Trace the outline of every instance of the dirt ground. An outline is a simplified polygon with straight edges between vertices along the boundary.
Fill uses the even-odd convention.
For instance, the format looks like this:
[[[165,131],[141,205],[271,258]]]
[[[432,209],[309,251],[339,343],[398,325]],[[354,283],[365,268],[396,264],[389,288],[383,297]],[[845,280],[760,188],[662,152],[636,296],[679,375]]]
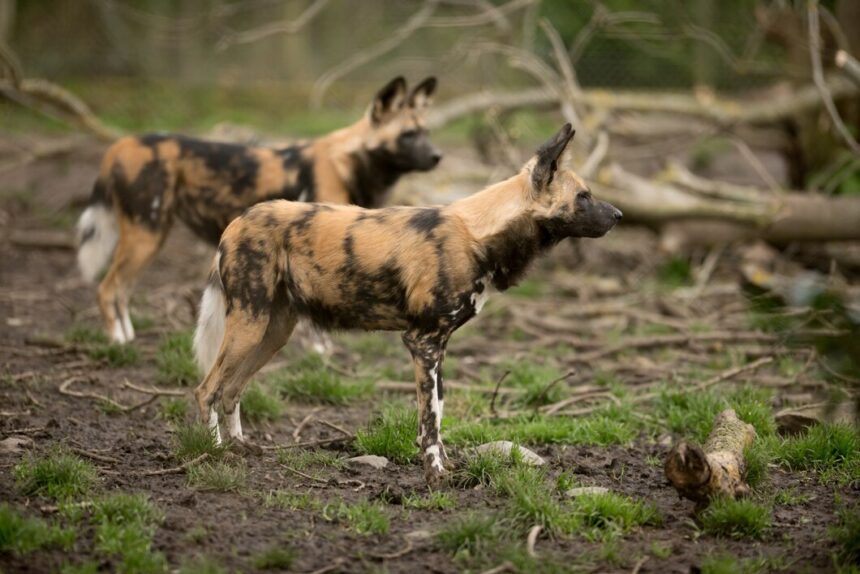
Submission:
[[[89,192],[103,147],[87,142],[68,153],[0,173],[0,216],[4,230],[0,250],[0,411],[0,438],[23,435],[34,439],[36,452],[58,444],[102,455],[99,491],[146,492],[166,516],[153,541],[173,567],[192,556],[208,556],[232,571],[253,571],[253,557],[282,540],[297,550],[294,571],[458,572],[467,567],[437,546],[433,538],[417,538],[407,553],[405,535],[422,530],[436,532],[466,510],[493,511],[502,503],[490,490],[447,486],[457,505],[447,510],[407,510],[398,503],[405,494],[426,491],[419,465],[393,464],[383,470],[346,468],[323,470],[326,481],[309,480],[280,466],[273,450],[244,455],[249,480],[241,492],[207,493],[189,487],[185,473],[137,477],[134,472],[177,466],[171,452],[174,428],[159,416],[158,401],[126,414],[107,413],[97,400],[60,394],[59,386],[71,377],[81,377],[77,389],[104,394],[127,406],[148,397],[122,386],[125,380],[141,385],[158,385],[155,354],[164,334],[193,327],[194,313],[212,251],[179,225],[137,289],[132,309],[148,323],[134,343],[141,356],[134,366],[114,367],[89,357],[79,346],[65,342],[64,335],[73,324],[99,325],[94,288],[78,279],[69,229]],[[512,294],[494,294],[484,312],[450,342],[448,379],[465,384],[501,376],[505,361],[521,359],[577,371],[570,386],[589,384],[596,375],[609,373],[631,393],[644,392],[660,380],[686,386],[730,367],[715,357],[743,364],[767,355],[780,359],[742,378],[775,388],[774,410],[798,402],[814,402],[822,395],[822,375],[813,367],[788,376],[778,365],[786,359],[805,366],[810,349],[774,341],[711,340],[617,351],[583,365],[576,356],[635,339],[690,333],[689,325],[706,325],[708,332],[757,333],[749,321],[749,308],[734,271],[737,255],[731,249],[722,255],[713,273],[703,283],[670,288],[655,280],[665,262],[650,231],[622,227],[603,240],[563,244],[536,267],[523,288]],[[815,475],[773,468],[770,488],[777,492],[793,490],[807,498],[799,505],[774,507],[773,526],[761,541],[723,539],[699,533],[691,516],[692,506],[666,485],[660,462],[673,437],[668,430],[621,446],[529,445],[549,462],[551,476],[572,472],[582,484],[600,486],[655,504],[664,517],[663,525],[642,527],[624,537],[616,560],[600,560],[598,544],[578,537],[539,538],[536,551],[592,572],[662,572],[695,572],[707,555],[721,552],[744,558],[774,557],[790,572],[825,572],[833,569],[827,528],[834,523],[837,503],[857,503],[859,490],[824,484]],[[354,432],[365,426],[384,400],[406,400],[406,393],[377,394],[342,407],[289,403],[285,415],[274,422],[245,426],[249,440],[261,445],[291,444],[297,424],[314,411],[300,437],[303,442],[339,436],[320,419]],[[288,511],[263,506],[259,495],[275,489],[312,493],[327,500],[385,500],[392,526],[386,535],[360,535],[311,511]],[[335,334],[332,363],[345,372],[367,372],[387,366],[405,382],[410,366],[396,335],[379,334],[379,357],[356,352],[349,336]],[[2,572],[49,572],[92,555],[93,532],[82,531],[73,551],[44,550],[19,557],[0,555]],[[456,195],[481,184],[457,179],[469,169],[462,157],[422,182],[410,177],[397,192],[425,194],[424,184]],[[25,454],[1,454],[0,499],[37,516],[50,516],[45,500],[25,498],[16,487],[12,468]],[[454,390],[446,398],[446,409],[463,414],[466,393]],[[350,440],[319,447],[348,457],[357,453]],[[1,157],[12,158],[22,141],[5,138],[0,141]],[[275,361],[288,362],[306,352],[297,340]],[[654,543],[672,548],[667,557],[653,556]],[[451,448],[455,461],[463,453]]]

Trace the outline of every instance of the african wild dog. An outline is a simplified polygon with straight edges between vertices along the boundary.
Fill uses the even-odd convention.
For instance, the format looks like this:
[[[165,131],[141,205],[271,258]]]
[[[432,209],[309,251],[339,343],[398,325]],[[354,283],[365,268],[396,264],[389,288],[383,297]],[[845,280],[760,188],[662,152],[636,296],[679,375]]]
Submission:
[[[197,330],[199,363],[207,374],[195,393],[201,417],[221,441],[215,404],[219,400],[232,438],[243,441],[238,402],[248,381],[287,341],[298,318],[305,317],[326,329],[404,330],[402,339],[413,356],[418,396],[419,422],[418,438],[428,482],[435,485],[445,473],[445,454],[440,435],[443,401],[441,365],[450,334],[479,312],[491,287],[504,291],[521,277],[531,261],[566,237],[602,237],[621,219],[621,212],[608,203],[595,200],[583,181],[572,170],[558,170],[558,160],[574,133],[567,123],[514,177],[444,207],[395,207],[373,210],[352,206],[337,206],[270,201],[256,206],[232,222],[222,237],[204,295]]]
[[[121,138],[106,151],[89,205],[78,222],[78,264],[85,278],[92,282],[112,258],[112,263],[97,290],[102,317],[113,341],[123,343],[135,338],[127,306],[134,282],[160,248],[176,216],[202,238],[216,245],[227,225],[251,205],[274,198],[378,207],[399,177],[411,171],[428,171],[437,165],[442,155],[430,142],[423,116],[435,90],[436,78],[429,77],[408,93],[405,80],[399,76],[379,91],[365,116],[355,124],[320,138],[283,147],[270,148],[211,142],[174,135],[151,135]]]

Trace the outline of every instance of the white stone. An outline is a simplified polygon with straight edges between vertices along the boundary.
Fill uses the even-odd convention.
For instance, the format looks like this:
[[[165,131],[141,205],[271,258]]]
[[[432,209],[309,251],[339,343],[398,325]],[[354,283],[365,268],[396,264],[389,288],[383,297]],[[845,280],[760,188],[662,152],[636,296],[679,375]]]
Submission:
[[[544,459],[532,451],[521,446],[515,444],[510,441],[494,441],[479,446],[475,449],[479,453],[495,453],[504,456],[510,456],[515,447],[516,448],[525,464],[533,466],[540,466],[547,463]]]
[[[581,487],[573,488],[569,490],[564,494],[569,497],[575,497],[585,495],[600,495],[609,493],[609,488],[595,486],[591,486],[589,487]]]
[[[350,464],[359,465],[364,465],[369,466],[375,469],[383,469],[387,467],[390,461],[385,457],[374,455],[364,455],[347,459],[346,462]]]

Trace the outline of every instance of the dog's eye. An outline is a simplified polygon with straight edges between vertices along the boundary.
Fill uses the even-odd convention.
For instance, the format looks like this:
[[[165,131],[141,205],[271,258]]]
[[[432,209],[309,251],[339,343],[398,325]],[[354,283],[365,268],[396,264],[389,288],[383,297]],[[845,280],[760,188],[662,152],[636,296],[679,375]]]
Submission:
[[[577,198],[578,200],[587,201],[591,201],[592,199],[592,195],[590,191],[584,190],[586,191],[581,191],[577,194]]]
[[[406,139],[412,139],[416,138],[419,134],[419,130],[407,130],[409,131],[402,132],[400,136],[401,138]]]

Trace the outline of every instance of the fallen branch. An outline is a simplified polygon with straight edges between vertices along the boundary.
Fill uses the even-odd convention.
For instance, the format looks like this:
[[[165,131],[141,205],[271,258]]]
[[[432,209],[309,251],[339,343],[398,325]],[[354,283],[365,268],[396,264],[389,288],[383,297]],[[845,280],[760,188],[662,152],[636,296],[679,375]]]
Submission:
[[[666,477],[682,497],[695,501],[699,511],[707,505],[710,499],[716,496],[723,496],[731,498],[748,494],[750,489],[745,480],[746,464],[743,454],[745,449],[752,444],[756,435],[753,427],[737,418],[735,411],[728,408],[716,417],[712,431],[703,449],[684,440],[675,445],[668,454],[664,467]]]
[[[391,553],[370,553],[367,555],[375,559],[386,560],[390,560],[399,558],[408,554],[413,550],[414,546],[412,540],[409,538],[405,538],[406,544],[404,548],[398,551]]]
[[[844,50],[838,50],[835,56],[835,62],[836,66],[844,71],[846,75],[850,78],[860,87],[860,62]]]
[[[98,393],[75,391],[70,389],[71,385],[77,382],[92,382],[81,376],[72,376],[61,383],[58,390],[61,394],[81,398],[89,398],[101,401],[122,412],[128,413],[139,409],[151,403],[158,398],[158,395],[154,395],[135,405],[126,405],[119,403],[108,397]]]
[[[170,474],[178,474],[183,472],[188,468],[205,460],[209,457],[209,453],[203,453],[197,457],[176,467],[164,469],[144,471],[134,472],[130,473],[136,476],[158,476]]]
[[[152,387],[145,387],[139,386],[127,380],[124,381],[124,386],[135,391],[142,393],[159,396],[175,396],[182,397],[187,395],[186,391],[182,391],[167,389],[160,389]]]

